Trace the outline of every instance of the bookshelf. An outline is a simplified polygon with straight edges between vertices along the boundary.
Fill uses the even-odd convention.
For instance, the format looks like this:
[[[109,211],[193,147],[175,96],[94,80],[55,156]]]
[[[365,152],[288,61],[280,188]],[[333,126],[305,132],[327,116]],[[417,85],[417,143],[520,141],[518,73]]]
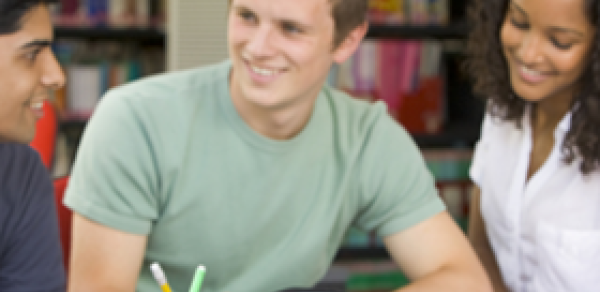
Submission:
[[[444,91],[446,112],[445,123],[441,131],[431,134],[411,134],[414,140],[420,148],[473,148],[479,137],[484,108],[483,103],[475,97],[471,90],[472,86],[471,82],[462,74],[461,63],[464,58],[462,47],[469,32],[469,27],[465,17],[466,0],[456,0],[451,3],[449,9],[451,21],[445,25],[397,25],[371,24],[366,36],[366,40],[434,40],[451,44],[443,54],[441,59],[447,72]]]

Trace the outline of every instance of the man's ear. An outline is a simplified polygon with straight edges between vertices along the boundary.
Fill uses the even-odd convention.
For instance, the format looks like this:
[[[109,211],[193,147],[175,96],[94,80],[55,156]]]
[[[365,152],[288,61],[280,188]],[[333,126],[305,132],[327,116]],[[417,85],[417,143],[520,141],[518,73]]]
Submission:
[[[353,29],[339,45],[334,49],[333,56],[333,61],[337,63],[342,63],[350,57],[357,49],[363,39],[365,35],[368,30],[368,22],[364,21],[362,24]]]

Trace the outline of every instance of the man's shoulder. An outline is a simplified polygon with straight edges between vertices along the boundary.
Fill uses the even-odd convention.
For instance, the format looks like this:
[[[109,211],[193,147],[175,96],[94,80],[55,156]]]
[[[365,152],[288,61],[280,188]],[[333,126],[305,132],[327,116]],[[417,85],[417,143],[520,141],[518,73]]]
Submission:
[[[0,187],[4,195],[19,193],[22,188],[30,188],[34,184],[39,183],[40,179],[46,182],[49,180],[49,174],[43,165],[39,154],[29,146],[25,144],[13,143],[0,143]]]
[[[101,100],[94,116],[101,116],[105,119],[112,119],[118,116],[122,118],[149,121],[154,121],[158,119],[162,121],[174,119],[179,121],[193,114],[193,110],[208,100],[213,99],[217,88],[227,87],[222,84],[228,82],[227,75],[229,68],[229,64],[224,62],[218,64],[198,68],[160,74],[129,83],[110,90]]]
[[[39,158],[40,160],[39,154],[32,148],[29,145],[17,143],[0,143],[0,173],[10,172],[14,172],[24,168],[35,166],[40,163]]]
[[[325,86],[324,90],[330,104],[331,118],[336,128],[336,132],[342,135],[342,140],[358,145],[364,150],[363,155],[367,153],[365,149],[371,149],[374,153],[378,153],[382,148],[386,148],[393,145],[399,149],[408,145],[412,147],[414,143],[411,137],[404,127],[399,123],[389,114],[387,105],[382,101],[378,101],[374,102],[356,98],[342,91]]]
[[[382,122],[389,120],[389,116],[387,113],[387,109],[384,103],[379,101],[375,102],[365,100],[354,97],[347,93],[329,86],[324,86],[323,91],[328,101],[332,112],[335,112],[335,117],[341,125],[364,127],[371,127]]]

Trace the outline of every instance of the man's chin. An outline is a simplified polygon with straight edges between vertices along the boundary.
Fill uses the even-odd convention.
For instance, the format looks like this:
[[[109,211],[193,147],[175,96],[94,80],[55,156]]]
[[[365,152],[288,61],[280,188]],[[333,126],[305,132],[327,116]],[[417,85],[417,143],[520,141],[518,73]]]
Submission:
[[[20,133],[11,137],[6,137],[6,141],[14,143],[27,144],[29,144],[34,140],[35,136],[35,130],[28,130],[30,131]]]

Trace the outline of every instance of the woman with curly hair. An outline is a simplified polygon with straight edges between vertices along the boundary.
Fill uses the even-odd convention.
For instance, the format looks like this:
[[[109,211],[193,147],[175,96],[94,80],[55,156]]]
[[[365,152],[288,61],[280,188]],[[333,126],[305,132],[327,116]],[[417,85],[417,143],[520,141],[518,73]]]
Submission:
[[[598,291],[600,283],[600,39],[597,29],[600,18],[600,0],[475,0],[469,12],[473,27],[469,38],[466,68],[475,80],[475,91],[487,99],[487,111],[480,140],[476,148],[470,175],[476,185],[472,203],[469,237],[492,280],[496,291]]]

